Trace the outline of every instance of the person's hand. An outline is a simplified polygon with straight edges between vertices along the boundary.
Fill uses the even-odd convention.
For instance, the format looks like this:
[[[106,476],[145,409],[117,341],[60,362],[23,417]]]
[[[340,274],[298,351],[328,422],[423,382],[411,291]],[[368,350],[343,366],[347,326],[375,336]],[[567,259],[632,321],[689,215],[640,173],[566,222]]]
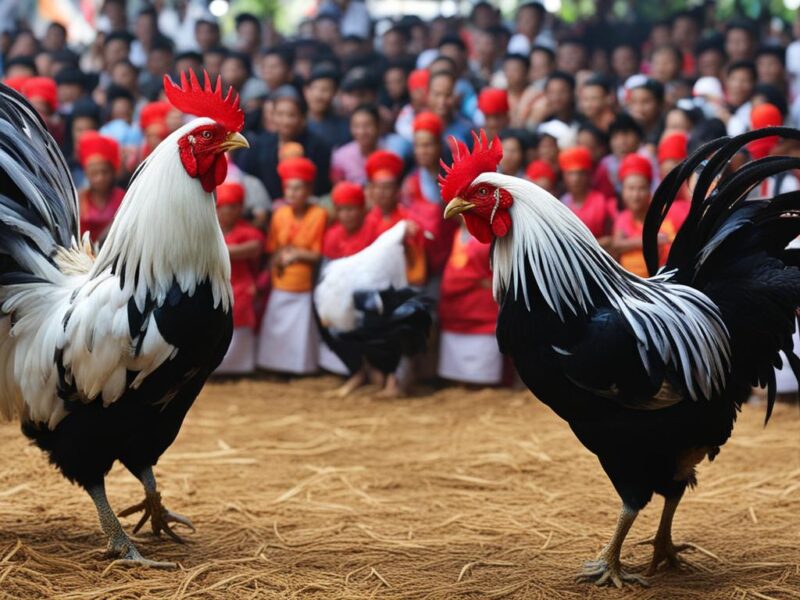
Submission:
[[[546,96],[543,95],[534,101],[531,107],[529,119],[528,120],[535,123],[540,123],[551,113],[550,105]]]
[[[280,254],[279,259],[280,263],[284,268],[288,266],[297,261],[297,252],[292,246],[288,246],[283,248]]]

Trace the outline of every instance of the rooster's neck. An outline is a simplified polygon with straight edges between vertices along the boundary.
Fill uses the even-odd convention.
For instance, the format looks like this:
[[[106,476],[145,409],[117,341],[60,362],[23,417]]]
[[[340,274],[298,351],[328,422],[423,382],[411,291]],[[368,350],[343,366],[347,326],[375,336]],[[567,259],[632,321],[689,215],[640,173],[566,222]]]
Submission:
[[[199,284],[207,280],[211,285],[215,306],[220,305],[227,311],[231,305],[230,264],[227,248],[217,219],[214,196],[204,191],[198,179],[190,178],[179,159],[177,139],[201,123],[196,120],[172,134],[159,145],[137,170],[92,271],[93,277],[109,270],[120,277],[122,290],[128,290],[141,310],[148,298],[160,305],[175,282],[183,292],[191,295]]]

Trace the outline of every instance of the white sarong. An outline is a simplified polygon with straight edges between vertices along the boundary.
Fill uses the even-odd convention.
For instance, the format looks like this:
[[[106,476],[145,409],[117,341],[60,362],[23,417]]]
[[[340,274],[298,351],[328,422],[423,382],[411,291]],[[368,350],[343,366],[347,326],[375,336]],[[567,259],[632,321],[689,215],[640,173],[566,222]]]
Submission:
[[[319,343],[319,334],[312,312],[312,292],[290,292],[273,289],[269,298],[259,337],[258,349],[256,362],[259,367],[275,371],[296,374],[308,374],[317,372]]]
[[[443,378],[461,382],[478,384],[495,385],[501,383],[503,371],[503,358],[498,348],[495,334],[466,334],[446,331],[442,330],[440,336],[438,375]]]
[[[230,345],[221,363],[214,372],[217,374],[223,375],[228,374],[241,374],[252,373],[255,369],[255,335],[253,331],[250,327],[240,327],[234,329]]]

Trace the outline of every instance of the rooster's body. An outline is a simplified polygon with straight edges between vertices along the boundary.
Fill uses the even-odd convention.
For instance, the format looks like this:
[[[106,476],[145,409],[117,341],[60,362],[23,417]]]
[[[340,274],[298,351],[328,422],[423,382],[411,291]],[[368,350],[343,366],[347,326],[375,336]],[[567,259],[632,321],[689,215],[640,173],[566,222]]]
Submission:
[[[459,153],[467,166],[455,165],[443,183],[449,214],[463,213],[472,232],[483,239],[492,233],[495,295],[501,305],[496,332],[501,351],[511,356],[522,379],[537,397],[567,421],[579,440],[598,457],[624,504],[615,535],[596,561],[588,563],[582,577],[599,583],[644,580],[622,570],[619,560],[621,545],[636,516],[656,492],[666,498],[662,521],[654,540],[655,551],[650,573],[664,560],[673,565],[681,548],[671,542],[671,519],[686,487],[695,484],[695,465],[708,456],[712,460],[730,436],[737,412],[755,384],[769,386],[769,412],[774,401],[774,369],[782,349],[795,367],[791,338],[800,301],[800,270],[786,266],[785,246],[800,233],[800,195],[795,193],[768,200],[747,202],[743,199],[762,178],[800,165],[800,160],[783,158],[757,161],[713,184],[741,145],[770,132],[755,132],[731,141],[721,139],[701,149],[667,177],[656,194],[645,229],[645,249],[651,271],[657,259],[656,233],[680,185],[710,156],[700,172],[689,217],[676,238],[667,265],[658,275],[646,280],[627,273],[599,247],[588,230],[563,204],[531,183],[489,171],[488,164],[468,165],[475,158]],[[484,139],[477,158],[491,152]],[[779,130],[785,136],[800,137],[797,131]]]
[[[232,334],[230,267],[227,249],[217,222],[212,183],[190,175],[185,164],[202,156],[195,138],[212,138],[202,130],[219,130],[220,139],[227,139],[221,125],[208,118],[197,119],[170,135],[138,169],[97,259],[78,246],[76,195],[65,162],[33,109],[16,93],[0,85],[0,370],[0,414],[21,419],[23,432],[37,444],[68,479],[87,489],[95,502],[112,554],[148,565],[124,533],[106,501],[103,480],[113,463],[119,459],[145,486],[146,500],[125,514],[141,509],[151,518],[154,532],[164,531],[177,538],[168,525],[171,520],[191,526],[189,521],[162,508],[151,468],[176,437],[187,412],[207,378],[223,358]],[[187,140],[193,146],[188,153],[180,148]]]

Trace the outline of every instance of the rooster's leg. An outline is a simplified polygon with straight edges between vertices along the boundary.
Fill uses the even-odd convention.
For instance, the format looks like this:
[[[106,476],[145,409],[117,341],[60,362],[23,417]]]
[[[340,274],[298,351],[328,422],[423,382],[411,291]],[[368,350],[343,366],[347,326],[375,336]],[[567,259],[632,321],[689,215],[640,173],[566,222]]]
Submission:
[[[120,512],[118,516],[123,517],[142,511],[144,513],[132,532],[137,533],[146,522],[150,520],[153,533],[157,536],[163,531],[177,542],[183,543],[183,539],[175,533],[168,524],[172,522],[186,527],[194,532],[195,528],[189,519],[181,515],[168,511],[161,502],[161,495],[157,490],[155,478],[151,467],[146,467],[138,477],[144,486],[145,492],[145,497],[143,501]]]
[[[122,528],[109,503],[106,495],[104,483],[100,483],[87,489],[96,507],[102,529],[108,538],[107,555],[121,559],[119,560],[124,563],[151,567],[168,568],[176,568],[176,563],[152,561],[144,558]]]
[[[666,562],[669,568],[677,568],[680,564],[680,560],[678,554],[683,551],[692,547],[688,544],[673,544],[671,531],[674,514],[683,494],[670,498],[665,498],[664,505],[658,529],[655,537],[646,543],[653,543],[654,549],[653,557],[646,574],[651,575],[655,573],[661,563]]]
[[[636,510],[630,508],[623,504],[614,534],[611,540],[601,552],[596,560],[585,563],[584,569],[576,578],[581,582],[593,582],[597,585],[603,585],[607,583],[612,583],[620,589],[624,583],[638,583],[642,585],[647,585],[648,581],[644,577],[626,572],[622,567],[620,560],[620,555],[623,542],[638,514]]]

